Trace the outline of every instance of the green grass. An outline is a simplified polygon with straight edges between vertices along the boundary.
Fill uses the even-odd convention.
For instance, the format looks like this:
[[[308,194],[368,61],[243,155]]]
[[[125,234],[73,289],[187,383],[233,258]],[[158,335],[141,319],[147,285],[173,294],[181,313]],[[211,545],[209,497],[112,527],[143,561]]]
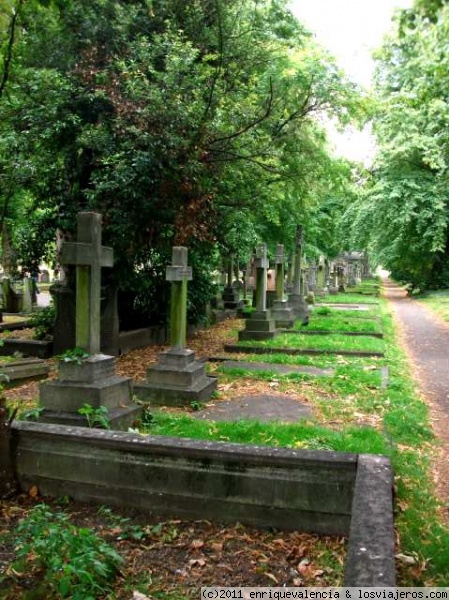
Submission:
[[[427,307],[435,312],[440,316],[446,321],[449,322],[449,292],[448,288],[443,290],[440,290],[429,292],[417,297],[416,299]]]
[[[379,306],[372,304],[374,305],[369,305],[369,310],[345,309],[329,306],[317,306],[311,310],[310,316],[313,317],[322,316],[337,317],[341,317],[344,319],[351,319],[353,318],[361,320],[374,320],[378,319]]]
[[[196,420],[189,416],[177,416],[161,413],[155,413],[153,422],[144,429],[148,434],[181,437],[195,439],[221,441],[244,444],[249,444],[290,448],[317,449],[351,452],[369,452],[377,454],[386,454],[390,452],[389,446],[383,435],[372,428],[348,427],[342,430],[333,430],[310,423],[299,422],[298,424],[262,423],[256,420],[243,420],[235,422],[215,422]]]
[[[321,302],[328,303],[369,304],[378,304],[379,298],[368,295],[364,295],[347,293],[339,293],[334,295],[328,295],[321,297],[316,298],[317,304]]]
[[[315,349],[322,351],[329,351],[337,353],[343,351],[384,352],[385,346],[383,340],[367,336],[348,337],[343,335],[335,334],[330,336],[320,335],[313,335],[303,336],[292,334],[281,334],[272,339],[257,341],[244,341],[237,345],[243,348],[250,348],[255,346],[280,349],[280,348]]]
[[[308,328],[312,330],[323,331],[376,333],[380,333],[381,329],[379,321],[375,320],[353,317],[345,318],[341,315],[328,315],[328,316],[316,314],[312,312]],[[301,321],[296,321],[294,328],[302,331],[306,329],[301,325]]]

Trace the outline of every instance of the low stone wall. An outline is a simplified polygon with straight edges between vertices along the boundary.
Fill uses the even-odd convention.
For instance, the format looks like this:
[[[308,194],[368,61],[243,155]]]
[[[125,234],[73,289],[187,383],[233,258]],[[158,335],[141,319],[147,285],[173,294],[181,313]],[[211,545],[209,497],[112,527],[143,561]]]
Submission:
[[[237,521],[263,527],[272,527],[329,534],[350,535],[347,578],[353,586],[364,585],[385,586],[394,585],[394,568],[391,470],[387,458],[322,451],[304,451],[162,437],[19,421],[12,424],[11,432],[13,461],[21,490],[36,484],[43,495],[58,496],[68,495],[75,499],[143,509],[158,514],[197,518],[214,518],[221,521]],[[376,509],[373,489],[383,497],[380,509]]]

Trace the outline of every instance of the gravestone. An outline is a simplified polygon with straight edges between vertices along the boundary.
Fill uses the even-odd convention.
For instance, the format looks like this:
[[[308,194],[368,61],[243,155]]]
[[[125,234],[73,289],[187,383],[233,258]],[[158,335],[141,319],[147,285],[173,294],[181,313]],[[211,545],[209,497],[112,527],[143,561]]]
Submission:
[[[39,283],[46,283],[44,284],[50,283],[50,274],[48,270],[46,269],[42,269],[39,281],[41,282]]]
[[[289,294],[288,303],[291,308],[296,319],[303,319],[308,316],[309,312],[308,306],[305,300],[304,294],[301,283],[302,279],[302,271],[301,267],[304,239],[304,235],[302,226],[298,226],[296,234],[295,245],[294,275],[293,280],[293,290],[291,294]]]
[[[22,293],[15,290],[9,277],[3,277],[2,282],[3,306],[3,311],[7,313],[17,313],[21,312],[22,308]]]
[[[100,312],[101,268],[113,266],[113,253],[112,248],[101,246],[101,215],[91,212],[80,212],[77,218],[77,242],[65,242],[61,249],[61,264],[76,266],[76,346],[88,354],[86,358],[59,361],[59,379],[41,384],[40,391],[40,403],[44,410],[40,418],[45,422],[58,423],[70,425],[86,425],[86,418],[78,412],[86,403],[94,410],[105,406],[108,410],[107,418],[112,429],[126,429],[133,423],[142,409],[131,401],[131,379],[115,375],[115,357],[100,353]]]
[[[239,332],[238,336],[239,340],[257,340],[273,338],[277,333],[275,322],[271,315],[271,311],[267,309],[266,302],[268,261],[267,257],[266,244],[259,244],[255,261],[256,271],[255,300],[256,303],[255,310],[249,318],[245,319],[245,329]]]
[[[28,277],[24,277],[23,280],[22,304],[22,309],[21,307],[22,312],[27,313],[32,312],[32,290],[31,288],[32,284],[32,280]]]
[[[228,259],[227,268],[227,274],[226,285],[223,292],[222,297],[225,309],[236,309],[242,304],[239,300],[239,294],[238,290],[233,285],[233,259],[232,257]]]
[[[326,262],[323,256],[320,256],[317,268],[317,274],[316,279],[317,279],[315,291],[315,296],[322,296],[326,295],[328,291],[327,288],[327,279],[326,266]]]
[[[192,269],[187,264],[187,247],[173,247],[172,264],[166,268],[166,278],[171,284],[170,319],[170,349],[160,354],[158,363],[147,370],[147,381],[143,383],[139,382],[134,385],[134,391],[140,400],[156,405],[181,406],[187,405],[192,402],[204,402],[209,400],[217,386],[217,379],[207,376],[205,370],[205,363],[196,360],[194,351],[186,348],[187,308],[187,282],[192,279]]]
[[[276,327],[288,328],[293,326],[295,320],[292,309],[288,305],[288,303],[285,297],[285,289],[284,285],[285,277],[285,269],[284,246],[280,244],[277,247],[276,259],[275,284],[276,298],[273,303],[271,314],[275,322]]]

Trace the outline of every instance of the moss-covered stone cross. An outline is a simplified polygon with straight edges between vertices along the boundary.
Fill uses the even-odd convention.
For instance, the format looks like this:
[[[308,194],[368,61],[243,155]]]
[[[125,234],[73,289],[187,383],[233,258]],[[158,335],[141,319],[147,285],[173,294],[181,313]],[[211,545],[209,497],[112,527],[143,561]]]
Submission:
[[[90,354],[98,354],[100,350],[100,313],[101,291],[101,268],[113,266],[113,248],[101,246],[101,215],[93,212],[80,212],[77,216],[77,242],[64,242],[61,249],[61,264],[66,265],[76,265],[76,346],[81,348]]]
[[[192,279],[192,268],[187,265],[187,255],[188,251],[186,247],[176,246],[172,250],[172,265],[166,267],[166,280],[171,282],[170,328],[170,343],[172,348],[183,349],[186,345],[187,313],[187,282]]]

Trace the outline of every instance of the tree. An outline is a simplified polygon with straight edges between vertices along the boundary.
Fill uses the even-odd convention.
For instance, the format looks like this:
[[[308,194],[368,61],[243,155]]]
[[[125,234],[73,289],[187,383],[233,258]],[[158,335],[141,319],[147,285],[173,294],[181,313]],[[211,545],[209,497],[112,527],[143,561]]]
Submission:
[[[258,235],[285,242],[308,207],[317,202],[329,179],[325,172],[330,163],[323,134],[315,117],[325,111],[344,120],[362,109],[358,94],[285,7],[284,0],[194,0],[132,0],[76,0],[58,5],[24,7],[23,26],[28,34],[19,46],[17,67],[8,84],[8,97],[0,105],[3,128],[1,155],[7,159],[13,147],[19,163],[9,174],[10,184],[20,174],[21,186],[32,199],[29,209],[41,208],[39,231],[72,228],[76,211],[89,208],[103,213],[105,242],[113,246],[117,260],[114,273],[121,290],[141,289],[148,298],[148,279],[160,287],[172,244],[185,244],[192,248],[192,258],[213,267],[218,247],[230,252],[248,253]],[[38,239],[27,252],[37,256],[48,243]],[[131,299],[132,306],[143,306],[142,300]]]
[[[449,271],[446,267],[449,249],[448,238],[448,206],[447,177],[449,162],[449,111],[447,96],[449,66],[445,43],[449,32],[449,7],[445,3],[420,0],[412,10],[403,12],[398,16],[398,33],[386,43],[379,54],[377,85],[379,103],[375,126],[380,152],[372,174],[361,195],[358,205],[359,217],[354,221],[379,262],[392,271],[394,275],[405,279],[420,287],[432,284],[449,284]]]

